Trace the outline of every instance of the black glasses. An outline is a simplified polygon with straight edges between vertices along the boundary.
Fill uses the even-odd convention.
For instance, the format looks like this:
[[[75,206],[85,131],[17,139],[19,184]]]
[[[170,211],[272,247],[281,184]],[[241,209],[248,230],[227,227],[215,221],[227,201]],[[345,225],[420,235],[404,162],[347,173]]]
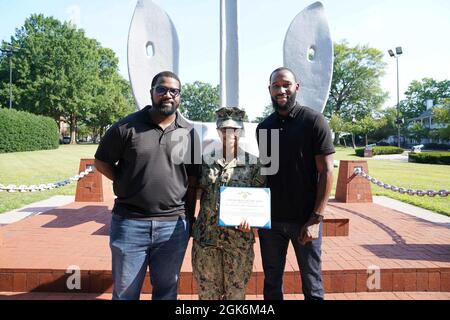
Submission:
[[[179,96],[181,92],[181,90],[176,88],[167,88],[162,86],[158,86],[154,88],[153,88],[155,93],[159,96],[165,96],[168,91],[173,98],[174,96],[174,98]]]

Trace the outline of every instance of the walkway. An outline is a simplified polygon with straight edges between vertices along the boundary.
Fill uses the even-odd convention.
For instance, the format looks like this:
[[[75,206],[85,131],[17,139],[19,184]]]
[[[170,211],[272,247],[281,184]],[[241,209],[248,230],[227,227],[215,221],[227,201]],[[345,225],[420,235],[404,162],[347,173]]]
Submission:
[[[450,226],[423,220],[377,204],[345,204],[331,201],[327,211],[327,216],[348,218],[350,222],[349,237],[326,237],[323,241],[323,262],[324,284],[327,293],[360,293],[373,290],[383,292],[414,292],[419,291],[450,292]],[[109,243],[109,228],[111,203],[72,203],[63,207],[46,212],[0,228],[0,292],[66,292],[67,268],[75,266],[81,268],[82,280],[82,290],[78,293],[110,293],[112,285]],[[292,247],[289,247],[285,272],[285,291],[288,295],[301,293],[301,288],[299,272]],[[182,269],[180,285],[180,294],[195,295],[197,287],[192,275],[192,268],[190,262],[190,243]],[[253,273],[247,291],[251,295],[261,295],[264,279],[258,241],[255,247],[256,256]],[[379,270],[380,282],[378,287],[368,288],[372,268]],[[149,293],[151,289],[148,277],[143,289],[145,293]]]

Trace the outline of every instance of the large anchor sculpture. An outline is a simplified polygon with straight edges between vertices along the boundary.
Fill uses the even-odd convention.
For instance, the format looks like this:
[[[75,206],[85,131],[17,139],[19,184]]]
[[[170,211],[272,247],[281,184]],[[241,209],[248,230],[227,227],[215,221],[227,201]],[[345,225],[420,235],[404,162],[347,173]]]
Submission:
[[[295,17],[286,34],[284,45],[284,66],[290,68],[299,76],[301,83],[301,90],[297,97],[300,104],[310,107],[322,113],[328,98],[331,85],[333,70],[333,45],[328,24],[323,5],[318,1],[306,8]],[[180,49],[178,35],[174,24],[166,12],[150,0],[138,0],[130,28],[128,42],[128,66],[130,79],[137,106],[141,109],[150,103],[150,84],[153,77],[158,73],[164,70],[169,70],[178,74],[179,68],[179,53]],[[220,0],[221,12],[221,58],[220,71],[221,105],[230,107],[239,106],[239,49],[238,20],[238,0]],[[204,147],[209,143],[218,141],[218,137],[214,123],[193,123],[202,138]],[[255,136],[256,124],[246,123],[245,128],[246,135],[242,142],[248,152],[258,155]]]

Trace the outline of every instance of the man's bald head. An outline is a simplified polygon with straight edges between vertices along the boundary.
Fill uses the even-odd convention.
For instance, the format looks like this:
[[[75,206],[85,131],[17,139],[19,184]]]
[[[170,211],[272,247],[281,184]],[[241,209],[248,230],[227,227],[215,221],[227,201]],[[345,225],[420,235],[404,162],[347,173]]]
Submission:
[[[290,69],[286,67],[280,67],[273,71],[270,77],[270,83],[272,83],[272,80],[275,75],[281,72],[287,72],[291,74],[296,83],[298,83],[297,77],[296,76],[294,72]]]

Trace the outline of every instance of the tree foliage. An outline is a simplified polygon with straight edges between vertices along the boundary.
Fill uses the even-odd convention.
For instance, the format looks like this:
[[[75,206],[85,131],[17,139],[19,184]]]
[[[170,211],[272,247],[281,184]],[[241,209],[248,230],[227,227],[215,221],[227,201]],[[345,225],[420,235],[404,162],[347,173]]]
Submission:
[[[377,117],[381,122],[378,126],[376,130],[370,135],[375,141],[381,140],[393,135],[397,135],[397,127],[396,123],[397,115],[397,111],[396,107],[391,107],[383,110],[378,113]]]
[[[274,112],[274,109],[272,104],[269,104],[264,107],[264,109],[263,114],[259,117],[258,117],[252,122],[257,123],[261,123],[263,121]]]
[[[180,111],[185,117],[192,121],[205,122],[216,122],[216,112],[220,107],[220,87],[211,85],[211,84],[198,81],[197,81],[183,85],[182,92]],[[248,114],[246,114],[243,120],[245,122],[249,122]]]
[[[334,71],[329,100],[326,105],[325,114],[328,118],[335,114],[348,121],[355,117],[361,120],[365,115],[370,114],[374,111],[380,109],[383,104],[386,100],[388,95],[380,88],[380,78],[383,76],[386,65],[383,61],[383,53],[377,49],[359,45],[351,48],[346,41],[334,44]]]
[[[429,129],[423,127],[422,124],[416,122],[409,128],[408,129],[408,133],[409,137],[418,142],[419,142],[424,138],[426,138],[429,134]]]
[[[86,37],[84,31],[67,22],[63,23],[52,17],[46,17],[42,15],[31,15],[21,28],[16,29],[15,35],[11,39],[11,44],[19,49],[12,59],[14,67],[14,108],[52,117],[57,123],[62,117],[69,123],[71,130],[72,143],[75,142],[76,130],[78,122],[85,122],[91,125],[104,126],[110,124],[119,117],[133,109],[132,102],[128,97],[129,85],[118,73],[118,60],[112,50],[103,48],[98,41]],[[0,88],[0,100],[4,105],[8,98],[8,86],[5,75],[5,70],[9,70],[8,60],[4,55],[0,61],[0,79],[2,84]]]
[[[450,98],[445,98],[447,99],[443,99],[442,103],[436,107],[433,111],[433,113],[434,119],[436,123],[445,124],[450,124]]]
[[[335,134],[334,144],[338,144],[341,137],[341,133],[345,132],[347,128],[345,121],[338,115],[334,113],[330,120],[329,124],[330,128]]]
[[[445,140],[450,140],[450,98],[445,98],[447,99],[443,99],[442,103],[436,107],[433,111],[434,121],[439,124],[443,125],[443,128],[437,130],[437,134],[436,138],[439,138]]]
[[[215,112],[220,106],[220,91],[219,86],[213,86],[210,84],[197,81],[191,84],[187,84],[183,85],[182,92],[180,111],[184,116],[193,121],[206,122],[212,122],[216,120]]]
[[[444,102],[445,100],[450,98],[450,80],[437,81],[437,80],[430,78],[425,78],[420,81],[413,80],[405,93],[406,99],[401,102],[400,108],[403,118],[408,119],[419,117],[426,109],[426,100],[433,100],[434,105],[438,105]]]
[[[379,119],[375,119],[371,116],[367,116],[357,122],[357,133],[363,135],[365,138],[365,142],[366,146],[369,144],[368,139],[369,134],[373,133],[374,132],[386,124],[386,120],[383,118]]]

